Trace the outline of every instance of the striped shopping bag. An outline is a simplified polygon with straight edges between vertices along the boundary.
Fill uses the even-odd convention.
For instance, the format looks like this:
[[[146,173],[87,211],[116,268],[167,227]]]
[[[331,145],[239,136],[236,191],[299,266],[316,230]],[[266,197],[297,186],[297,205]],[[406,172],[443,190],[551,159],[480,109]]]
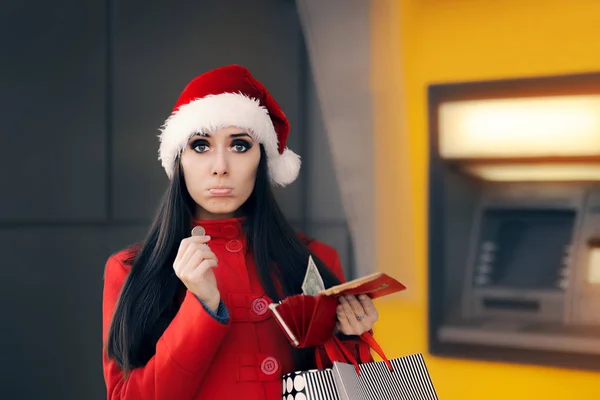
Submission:
[[[332,369],[327,369],[321,370],[316,369],[312,370],[295,372],[288,374],[283,377],[283,400],[340,400],[338,394],[337,387],[334,381]]]
[[[283,377],[283,400],[438,400],[438,398],[422,354],[415,354],[388,360],[370,334],[366,334],[361,338],[382,357],[383,361],[363,363],[358,364],[339,342],[335,338],[325,346],[328,356],[333,362],[333,369],[319,369],[294,372]],[[342,354],[350,363],[340,361]]]

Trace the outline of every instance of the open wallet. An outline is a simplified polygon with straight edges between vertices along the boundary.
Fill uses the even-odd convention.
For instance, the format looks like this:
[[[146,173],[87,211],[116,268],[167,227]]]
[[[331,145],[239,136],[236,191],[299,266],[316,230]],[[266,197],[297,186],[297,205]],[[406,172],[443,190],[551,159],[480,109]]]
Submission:
[[[293,346],[298,348],[313,347],[321,345],[331,338],[337,321],[336,310],[339,303],[338,297],[344,295],[359,295],[364,294],[374,299],[407,289],[404,285],[393,278],[384,273],[379,272],[328,288],[319,290],[310,294],[305,293],[288,297],[279,303],[275,303],[268,305],[275,318]],[[311,256],[307,270],[307,278],[309,273],[315,273],[316,269]],[[316,276],[318,281],[321,276]]]

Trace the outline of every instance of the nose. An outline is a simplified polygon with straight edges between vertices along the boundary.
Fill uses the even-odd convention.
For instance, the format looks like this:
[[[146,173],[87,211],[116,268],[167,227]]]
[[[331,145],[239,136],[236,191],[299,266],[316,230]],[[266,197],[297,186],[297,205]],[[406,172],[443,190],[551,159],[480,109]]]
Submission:
[[[226,151],[220,150],[215,153],[214,161],[211,172],[213,176],[222,176],[228,174],[228,163]]]

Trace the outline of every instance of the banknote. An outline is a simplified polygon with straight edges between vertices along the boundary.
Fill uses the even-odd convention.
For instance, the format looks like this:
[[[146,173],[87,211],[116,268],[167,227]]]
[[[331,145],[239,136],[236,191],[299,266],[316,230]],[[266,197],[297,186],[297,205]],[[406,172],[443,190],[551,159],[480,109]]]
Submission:
[[[315,296],[321,291],[325,289],[323,280],[313,260],[312,256],[309,256],[309,260],[304,280],[302,286],[302,290],[304,295]]]

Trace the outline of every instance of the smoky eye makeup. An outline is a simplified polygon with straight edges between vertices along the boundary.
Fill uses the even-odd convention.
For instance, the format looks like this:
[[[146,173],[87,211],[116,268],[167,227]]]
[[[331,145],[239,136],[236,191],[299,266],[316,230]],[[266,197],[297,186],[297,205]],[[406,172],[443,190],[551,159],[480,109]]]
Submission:
[[[230,142],[229,147],[238,153],[243,153],[251,149],[254,144],[254,139],[247,133],[243,132],[241,133],[236,133],[229,135]],[[209,133],[199,132],[190,138],[189,147],[198,153],[204,153],[210,149],[211,145],[207,139],[211,137]]]
[[[202,153],[206,151],[210,146],[207,140],[202,138],[194,138],[190,143],[190,148],[197,152]]]
[[[231,148],[235,150],[233,151],[240,152],[245,152],[252,148],[253,147],[253,143],[249,140],[243,139],[234,139],[231,144]]]

